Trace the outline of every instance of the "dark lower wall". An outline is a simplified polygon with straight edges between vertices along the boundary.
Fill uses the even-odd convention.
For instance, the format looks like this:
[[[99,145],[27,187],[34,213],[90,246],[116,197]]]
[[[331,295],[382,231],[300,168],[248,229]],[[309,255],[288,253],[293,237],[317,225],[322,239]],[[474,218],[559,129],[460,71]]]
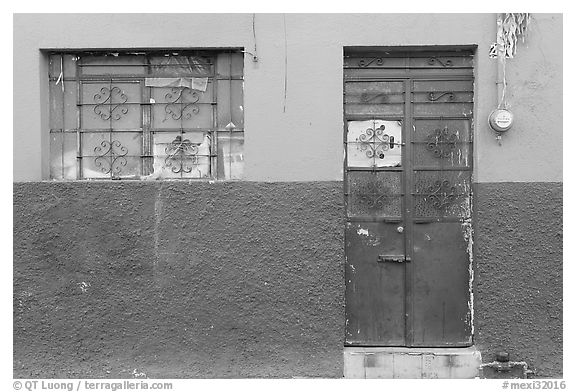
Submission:
[[[344,333],[344,276],[342,183],[336,182],[280,183],[84,182],[57,183],[14,183],[14,377],[93,377],[132,377],[134,372],[153,377],[342,377],[342,353]],[[538,377],[562,377],[562,184],[550,183],[477,184],[475,201],[475,344],[481,349],[484,363],[492,361],[497,351],[509,351],[513,360],[526,361]]]
[[[343,223],[342,183],[205,183],[95,182],[51,183],[14,183],[14,377],[91,377],[132,377],[134,372],[153,377],[341,377],[344,330]]]
[[[474,296],[475,300],[475,342],[482,352],[483,362],[493,362],[498,351],[510,352],[510,359],[516,361],[526,361],[537,377],[562,377],[563,338],[562,303],[562,245],[563,241],[562,214],[562,183],[492,183],[477,185],[476,189],[475,272]]]

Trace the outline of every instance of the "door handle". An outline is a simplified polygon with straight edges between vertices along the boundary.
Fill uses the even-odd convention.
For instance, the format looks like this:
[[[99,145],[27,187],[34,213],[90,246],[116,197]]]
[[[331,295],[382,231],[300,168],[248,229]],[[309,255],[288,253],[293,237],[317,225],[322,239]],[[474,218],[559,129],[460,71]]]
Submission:
[[[411,261],[411,258],[407,256],[401,255],[378,255],[377,261],[380,263],[387,262],[394,262],[398,263],[409,262]]]

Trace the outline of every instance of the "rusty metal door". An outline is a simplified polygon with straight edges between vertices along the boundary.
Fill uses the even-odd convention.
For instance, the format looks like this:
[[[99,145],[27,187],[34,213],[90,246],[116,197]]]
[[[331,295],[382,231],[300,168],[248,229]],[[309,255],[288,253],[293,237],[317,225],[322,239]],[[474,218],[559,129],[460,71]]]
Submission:
[[[370,53],[351,50],[346,52],[344,61],[345,167],[345,185],[347,220],[345,240],[346,256],[346,345],[370,346],[447,347],[472,345],[471,273],[472,247],[471,200],[473,81],[473,57],[471,51],[421,52],[404,53],[391,51]]]

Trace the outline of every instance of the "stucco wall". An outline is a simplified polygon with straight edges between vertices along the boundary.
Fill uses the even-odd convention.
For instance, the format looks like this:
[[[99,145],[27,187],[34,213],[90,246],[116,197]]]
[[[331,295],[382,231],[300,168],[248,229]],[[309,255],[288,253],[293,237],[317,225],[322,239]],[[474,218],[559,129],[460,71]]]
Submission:
[[[482,352],[484,363],[494,361],[496,353],[503,351],[509,352],[512,361],[526,361],[537,377],[562,377],[563,341],[563,285],[562,248],[563,244],[562,197],[562,183],[492,183],[488,184],[478,184],[476,188],[477,214],[475,234],[475,283],[474,287],[475,327],[475,343]]]
[[[507,69],[511,104],[518,123],[499,147],[487,125],[487,116],[496,105],[497,61],[488,58],[489,45],[495,41],[497,17],[493,14],[288,14],[257,14],[255,18],[256,38],[259,61],[255,64],[249,54],[245,58],[245,140],[246,180],[258,181],[342,180],[342,87],[343,47],[348,46],[456,45],[478,45],[476,64],[476,161],[477,181],[560,181],[562,176],[561,142],[562,126],[561,90],[562,72],[562,20],[560,15],[535,15],[526,44],[520,46],[517,57],[508,62]],[[19,15],[14,16],[14,180],[33,181],[48,178],[47,94],[46,61],[40,53],[40,49],[241,47],[253,52],[252,14],[161,14]],[[546,165],[533,165],[533,157],[546,154]]]
[[[33,378],[54,377],[131,378],[134,368],[150,377],[341,377],[344,330],[344,298],[342,189],[339,183],[214,184],[202,183],[83,183],[30,183],[14,185],[14,306],[14,377]]]
[[[14,185],[14,377],[129,377],[135,368],[151,377],[341,377],[344,330],[343,212],[341,183],[209,183],[83,182],[75,183],[22,183]],[[491,362],[498,351],[509,351],[513,360],[524,360],[539,377],[562,377],[562,185],[557,183],[494,183],[477,185],[476,196],[474,307],[475,344],[481,350],[484,362]]]

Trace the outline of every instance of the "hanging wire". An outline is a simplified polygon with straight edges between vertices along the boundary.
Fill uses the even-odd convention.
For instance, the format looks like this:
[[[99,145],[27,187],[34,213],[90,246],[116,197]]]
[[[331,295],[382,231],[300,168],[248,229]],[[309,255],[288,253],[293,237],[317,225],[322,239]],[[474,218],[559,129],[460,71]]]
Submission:
[[[288,64],[287,56],[288,58],[287,51],[287,42],[286,23],[286,19],[285,14],[283,14],[284,34],[284,49],[285,53],[284,82],[284,103],[283,110],[284,114],[286,111],[287,89],[287,62]]]
[[[506,79],[506,60],[505,55],[503,55],[501,60],[502,64],[502,92],[498,106],[499,109],[505,109],[507,108],[506,95],[507,84]]]
[[[254,46],[254,52],[253,56],[255,62],[258,58],[257,53],[257,43],[256,39],[255,22],[255,13],[253,13],[252,16],[252,27]]]
[[[254,45],[254,49],[253,53],[246,50],[243,50],[240,52],[245,53],[246,53],[252,56],[254,62],[258,62],[257,49],[256,37],[255,24],[255,14],[252,14],[252,29]]]

